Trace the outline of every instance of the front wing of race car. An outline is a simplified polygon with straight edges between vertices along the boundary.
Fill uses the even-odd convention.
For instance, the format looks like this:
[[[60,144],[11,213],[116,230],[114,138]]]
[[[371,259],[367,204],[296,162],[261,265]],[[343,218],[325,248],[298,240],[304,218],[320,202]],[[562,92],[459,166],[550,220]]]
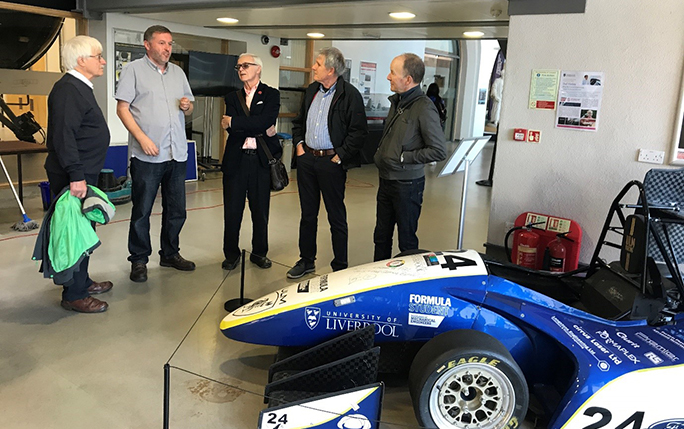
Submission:
[[[680,386],[684,380],[684,333],[682,316],[671,326],[652,327],[641,321],[619,322],[608,321],[560,303],[544,295],[488,273],[485,263],[476,251],[417,254],[359,266],[321,276],[285,287],[248,304],[225,317],[220,328],[228,338],[251,343],[284,346],[312,346],[333,337],[371,324],[375,326],[376,342],[429,341],[441,333],[457,330],[477,330],[496,338],[510,353],[524,373],[530,386],[548,383],[556,371],[570,374],[548,428],[608,428],[660,429],[660,422],[668,421],[667,429],[684,427],[684,412],[678,407]],[[571,369],[556,366],[570,361]],[[559,358],[558,351],[570,357]]]

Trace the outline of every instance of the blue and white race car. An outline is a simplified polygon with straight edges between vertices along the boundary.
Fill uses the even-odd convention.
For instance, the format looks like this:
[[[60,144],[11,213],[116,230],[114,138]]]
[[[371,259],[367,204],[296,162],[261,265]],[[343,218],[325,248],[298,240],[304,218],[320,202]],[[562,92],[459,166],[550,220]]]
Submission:
[[[648,274],[632,274],[617,264],[607,264],[596,257],[586,272],[562,275],[533,271],[489,260],[474,251],[421,252],[354,267],[295,283],[247,304],[226,316],[219,327],[228,338],[244,342],[278,346],[313,346],[342,333],[373,325],[377,345],[407,341],[425,343],[412,360],[409,375],[409,388],[419,424],[431,428],[517,428],[531,409],[539,427],[578,429],[684,429],[681,389],[684,382],[684,319],[681,278],[662,276],[652,258],[643,262]],[[621,217],[623,226],[631,217]]]

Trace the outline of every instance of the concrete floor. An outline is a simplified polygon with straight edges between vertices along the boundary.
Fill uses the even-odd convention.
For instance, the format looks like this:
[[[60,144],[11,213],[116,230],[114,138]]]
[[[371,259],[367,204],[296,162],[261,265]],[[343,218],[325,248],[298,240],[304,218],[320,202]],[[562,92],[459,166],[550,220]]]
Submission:
[[[162,426],[163,367],[206,305],[206,310],[171,360],[171,365],[244,389],[232,389],[174,369],[171,374],[171,428],[255,428],[263,402],[261,396],[276,348],[237,343],[224,337],[217,326],[225,314],[223,302],[238,295],[240,271],[222,271],[222,197],[220,177],[211,175],[206,182],[187,183],[188,218],[181,236],[181,255],[197,263],[196,271],[188,273],[158,266],[154,254],[150,262],[148,283],[136,284],[128,280],[127,237],[130,204],[118,206],[114,222],[97,229],[103,245],[92,254],[90,273],[96,281],[111,280],[115,285],[112,291],[101,296],[111,307],[103,314],[87,315],[68,312],[59,307],[60,289],[37,273],[38,266],[31,258],[36,232],[20,233],[9,230],[10,225],[21,218],[8,188],[0,190],[0,375],[0,428],[157,428]],[[299,211],[296,183],[292,183],[286,190],[272,195],[269,257],[275,261],[273,268],[264,271],[248,263],[246,269],[247,295],[255,298],[287,284],[285,273],[298,259],[297,243]],[[436,179],[441,164],[427,167],[427,181],[418,234],[421,248],[436,250],[456,249],[459,204],[462,174]],[[372,261],[377,171],[372,164],[349,172],[346,197],[349,228],[350,266]],[[490,201],[490,188],[477,187],[474,182],[487,177],[492,148],[490,143],[471,169],[464,242],[464,247],[482,251],[486,238]],[[383,409],[383,428],[417,427],[407,389],[401,382],[387,386]],[[319,224],[317,273],[330,272],[331,248],[328,222],[323,216]],[[26,186],[26,204],[29,215],[40,222],[42,213],[38,186]],[[158,241],[161,207],[158,198],[152,221],[153,244]],[[250,251],[251,223],[246,215],[241,242]]]

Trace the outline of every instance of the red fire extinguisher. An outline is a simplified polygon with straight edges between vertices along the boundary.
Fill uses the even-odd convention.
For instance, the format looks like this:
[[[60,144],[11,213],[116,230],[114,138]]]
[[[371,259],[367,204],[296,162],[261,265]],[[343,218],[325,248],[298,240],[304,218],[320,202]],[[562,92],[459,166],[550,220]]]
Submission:
[[[565,263],[566,259],[567,251],[565,247],[562,242],[562,238],[563,240],[574,241],[566,236],[568,232],[562,233],[556,235],[556,239],[548,244],[549,260],[549,271],[554,272],[565,272]]]
[[[514,250],[514,262],[518,265],[532,269],[536,269],[537,263],[537,248],[539,241],[539,235],[531,230],[531,228],[527,228],[522,230],[516,234],[517,236],[515,240],[517,242],[517,246]]]

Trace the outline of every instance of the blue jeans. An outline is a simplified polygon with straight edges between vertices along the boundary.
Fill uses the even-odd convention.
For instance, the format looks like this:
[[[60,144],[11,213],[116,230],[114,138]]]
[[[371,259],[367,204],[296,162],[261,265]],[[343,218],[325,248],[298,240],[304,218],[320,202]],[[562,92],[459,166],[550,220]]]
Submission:
[[[418,248],[418,238],[416,234],[422,205],[425,177],[412,180],[388,180],[380,178],[379,187],[377,197],[376,222],[374,237],[375,248],[374,253],[374,261],[392,258],[393,231],[396,223],[398,234],[399,248],[401,252]]]
[[[130,172],[132,180],[132,208],[129,232],[128,246],[130,255],[127,260],[134,262],[147,263],[152,252],[150,237],[150,217],[158,189],[161,184],[162,206],[162,225],[160,241],[161,249],[159,253],[164,258],[172,257],[179,253],[179,235],[186,219],[185,179],[186,175],[186,162],[167,161],[160,163],[149,163],[131,157]]]

